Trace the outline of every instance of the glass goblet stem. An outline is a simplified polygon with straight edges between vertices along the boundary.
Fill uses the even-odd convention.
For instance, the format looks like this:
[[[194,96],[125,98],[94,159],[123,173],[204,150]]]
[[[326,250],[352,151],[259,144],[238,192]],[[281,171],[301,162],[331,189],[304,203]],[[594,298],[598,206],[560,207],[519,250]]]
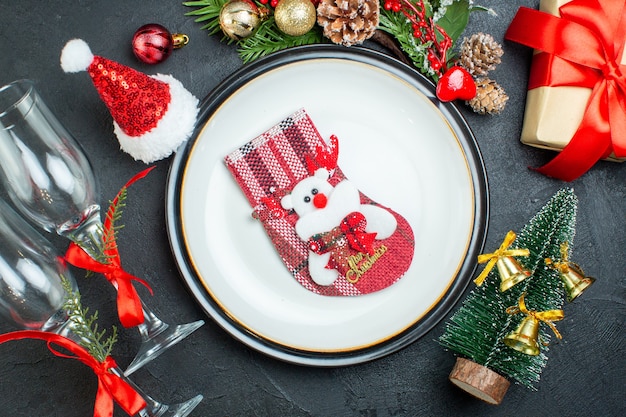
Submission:
[[[138,352],[126,371],[126,375],[130,375],[146,363],[157,357],[167,349],[180,341],[204,324],[203,319],[194,322],[180,325],[172,326],[164,322],[141,300],[144,321],[137,326],[142,342]],[[72,229],[57,231],[62,235],[66,237],[79,246],[94,259],[104,263],[103,225],[100,219],[99,209],[91,210],[90,215],[83,220],[78,226]],[[118,288],[113,282],[114,287]]]
[[[57,228],[58,234],[67,238],[79,246],[94,259],[100,262],[105,262],[104,256],[103,226],[100,215],[100,206],[95,206],[89,213],[87,217],[83,219],[77,227],[65,229]]]

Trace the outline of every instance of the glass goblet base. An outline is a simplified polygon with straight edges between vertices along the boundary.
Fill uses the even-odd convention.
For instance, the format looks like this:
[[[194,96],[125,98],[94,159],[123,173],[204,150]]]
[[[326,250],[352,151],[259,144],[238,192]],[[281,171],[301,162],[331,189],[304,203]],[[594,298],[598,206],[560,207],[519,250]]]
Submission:
[[[142,342],[136,356],[126,370],[124,375],[128,376],[140,368],[148,362],[153,360],[169,348],[181,341],[203,325],[205,321],[201,320],[185,324],[177,325],[170,325],[163,322],[151,313],[148,309],[144,308],[144,315],[153,317],[147,317],[143,324],[138,326],[139,331],[142,338]]]

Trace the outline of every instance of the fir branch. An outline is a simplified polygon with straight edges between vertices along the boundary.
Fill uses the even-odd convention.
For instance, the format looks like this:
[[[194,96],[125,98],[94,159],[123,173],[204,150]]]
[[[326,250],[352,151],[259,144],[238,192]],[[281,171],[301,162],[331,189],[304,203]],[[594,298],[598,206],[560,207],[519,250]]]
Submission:
[[[207,30],[209,35],[213,35],[220,32],[219,16],[222,8],[229,0],[199,0],[197,1],[191,1],[183,2],[183,6],[194,7],[198,7],[198,9],[185,13],[186,16],[198,16],[194,21],[199,23],[208,22],[200,28],[203,30]]]
[[[254,35],[238,42],[238,53],[243,62],[247,63],[275,52],[292,47],[305,45],[325,42],[326,38],[323,36],[321,28],[317,26],[305,34],[300,36],[292,36],[284,34],[277,29],[273,16],[269,16],[267,20],[263,22],[257,31]]]
[[[401,48],[406,54],[414,65],[420,72],[428,77],[435,77],[436,73],[430,66],[427,59],[428,49],[432,43],[418,44],[415,39],[410,21],[401,13],[397,13],[392,11],[381,8],[379,19],[379,29],[392,35],[398,42]]]
[[[90,256],[93,256],[96,261],[106,264],[109,260],[105,253],[104,236],[104,231],[102,223],[98,221],[98,225],[93,226],[97,228],[97,232],[92,237],[94,245],[96,249],[96,253],[89,252]],[[85,277],[88,278],[95,275],[95,272],[90,270],[86,270]]]
[[[109,207],[106,214],[106,220],[109,224],[109,228],[104,230],[103,236],[104,242],[104,254],[117,249],[117,238],[119,231],[125,226],[122,224],[118,224],[118,223],[122,216],[123,208],[126,207],[126,202],[128,195],[128,191],[127,187],[123,187],[116,196],[115,199],[109,202]]]
[[[443,73],[456,59],[454,48],[458,39],[465,30],[468,24],[471,12],[489,10],[481,6],[476,6],[469,0],[385,0],[384,7],[380,7],[380,16],[379,29],[388,33],[396,39],[402,49],[418,71],[436,82]]]
[[[237,41],[224,36],[223,39],[230,43],[236,42],[238,46],[238,53],[244,64],[280,50],[292,47],[325,42],[321,29],[317,27],[301,36],[294,37],[284,34],[278,30],[273,16],[268,16],[261,24],[253,36]],[[207,22],[200,28],[208,31],[209,35],[213,35],[220,32],[219,16],[222,8],[229,0],[199,0],[193,1],[183,2],[183,5],[190,7],[198,7],[198,9],[186,13],[187,16],[197,16],[195,22]]]
[[[83,308],[80,297],[80,293],[74,289],[70,281],[66,278],[62,276],[62,283],[68,295],[63,306],[67,313],[71,329],[80,339],[80,345],[87,349],[91,356],[103,363],[109,355],[110,356],[114,345],[117,341],[117,328],[113,325],[111,335],[105,338],[106,330],[100,331],[97,323],[98,315],[97,311],[93,314],[89,316],[89,308]]]

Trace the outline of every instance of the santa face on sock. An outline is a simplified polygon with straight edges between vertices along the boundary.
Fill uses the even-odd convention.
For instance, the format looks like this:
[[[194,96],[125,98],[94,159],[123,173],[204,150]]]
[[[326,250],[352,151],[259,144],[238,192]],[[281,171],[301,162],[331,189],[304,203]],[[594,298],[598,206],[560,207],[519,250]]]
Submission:
[[[357,259],[359,253],[370,255],[374,253],[373,240],[385,240],[395,232],[397,225],[395,217],[388,211],[381,207],[369,204],[361,204],[359,192],[355,185],[348,180],[341,181],[334,187],[328,182],[329,172],[321,167],[313,175],[300,181],[289,194],[280,199],[283,208],[295,211],[299,217],[295,226],[296,233],[304,241],[311,240],[309,254],[309,271],[313,280],[320,285],[331,285],[341,272],[348,273],[350,259]],[[320,245],[321,241],[334,242]]]

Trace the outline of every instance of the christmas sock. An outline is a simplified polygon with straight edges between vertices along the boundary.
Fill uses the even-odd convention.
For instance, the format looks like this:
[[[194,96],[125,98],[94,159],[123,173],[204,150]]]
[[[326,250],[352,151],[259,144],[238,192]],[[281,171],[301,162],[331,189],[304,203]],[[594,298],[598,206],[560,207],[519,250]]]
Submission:
[[[225,163],[253,208],[253,216],[261,222],[285,265],[299,283],[309,290],[322,295],[335,296],[354,296],[382,290],[399,280],[410,266],[414,251],[414,234],[408,222],[400,215],[365,196],[345,176],[337,165],[338,141],[333,135],[329,146],[322,138],[305,110],[301,109],[278,124],[225,157]]]

